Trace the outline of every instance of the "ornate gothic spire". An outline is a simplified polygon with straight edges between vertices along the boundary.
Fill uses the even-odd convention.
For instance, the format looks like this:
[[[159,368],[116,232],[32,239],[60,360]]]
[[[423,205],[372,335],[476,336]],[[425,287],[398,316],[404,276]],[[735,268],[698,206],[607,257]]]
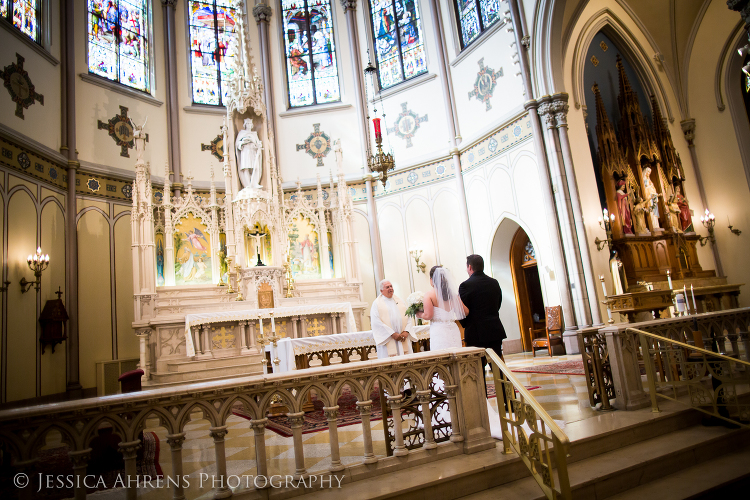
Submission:
[[[681,162],[673,143],[666,120],[662,116],[660,108],[654,95],[652,93],[650,100],[653,117],[653,127],[656,144],[661,154],[662,161],[666,173],[671,183],[672,176],[680,179],[684,178]]]
[[[642,114],[636,93],[633,89],[625,72],[621,57],[617,54],[617,62],[619,89],[618,102],[620,114],[620,131],[623,149],[625,150],[628,160],[639,165],[641,157],[645,156],[651,161],[654,155],[659,156],[658,150],[653,143],[650,135],[650,131]]]
[[[603,178],[610,178],[615,171],[620,175],[624,174],[626,167],[626,163],[619,145],[614,128],[609,120],[603,103],[598,85],[595,83],[592,89],[595,95],[596,113],[596,133],[598,145],[598,152],[600,165],[603,174]]]

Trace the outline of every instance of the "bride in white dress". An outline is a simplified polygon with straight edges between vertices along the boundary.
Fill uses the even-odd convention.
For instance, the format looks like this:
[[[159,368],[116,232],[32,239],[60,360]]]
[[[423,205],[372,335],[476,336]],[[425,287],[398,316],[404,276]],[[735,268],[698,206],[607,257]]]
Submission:
[[[441,266],[434,266],[430,271],[430,278],[432,289],[425,293],[423,301],[423,311],[416,314],[419,319],[430,320],[430,351],[463,347],[460,332],[456,320],[464,319],[469,313],[457,292],[457,287],[450,272]],[[500,440],[502,435],[497,412],[487,400],[491,436]]]

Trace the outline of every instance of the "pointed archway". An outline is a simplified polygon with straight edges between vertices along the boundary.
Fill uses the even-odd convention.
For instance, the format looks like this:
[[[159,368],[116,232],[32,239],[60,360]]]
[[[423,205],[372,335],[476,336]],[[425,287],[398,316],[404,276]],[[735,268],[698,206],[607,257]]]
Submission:
[[[523,351],[531,351],[531,341],[534,336],[533,331],[544,331],[545,325],[544,303],[534,247],[525,231],[520,227],[516,232],[511,243],[510,256],[511,270],[513,278],[514,291]]]

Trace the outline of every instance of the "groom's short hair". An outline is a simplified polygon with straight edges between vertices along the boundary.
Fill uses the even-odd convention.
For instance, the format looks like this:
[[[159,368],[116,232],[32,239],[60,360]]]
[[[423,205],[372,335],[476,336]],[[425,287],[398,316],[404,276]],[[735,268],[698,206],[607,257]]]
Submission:
[[[483,272],[484,266],[484,262],[482,256],[475,254],[473,254],[468,256],[466,261],[468,266],[470,266],[474,272],[479,272],[479,273]]]

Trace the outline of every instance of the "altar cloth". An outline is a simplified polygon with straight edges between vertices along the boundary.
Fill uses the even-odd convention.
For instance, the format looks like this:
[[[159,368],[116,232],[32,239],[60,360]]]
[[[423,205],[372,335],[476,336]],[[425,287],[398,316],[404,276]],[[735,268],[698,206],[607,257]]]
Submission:
[[[278,367],[274,366],[274,373],[281,373],[296,370],[295,356],[328,349],[353,348],[369,346],[375,346],[375,341],[371,330],[357,332],[316,336],[296,339],[284,338],[278,341],[275,354],[280,361]],[[414,334],[418,340],[429,339],[429,325],[410,326],[410,333]],[[270,353],[273,361],[274,349],[272,345],[266,345],[265,350]]]
[[[199,325],[231,321],[257,320],[262,315],[264,322],[264,331],[270,332],[270,321],[269,316],[272,312],[275,319],[294,316],[336,313],[346,313],[348,331],[352,332],[357,329],[351,305],[348,301],[341,303],[302,305],[261,309],[236,310],[205,313],[189,314],[185,315],[185,326],[186,352],[188,357],[195,356],[195,348],[191,328]]]

